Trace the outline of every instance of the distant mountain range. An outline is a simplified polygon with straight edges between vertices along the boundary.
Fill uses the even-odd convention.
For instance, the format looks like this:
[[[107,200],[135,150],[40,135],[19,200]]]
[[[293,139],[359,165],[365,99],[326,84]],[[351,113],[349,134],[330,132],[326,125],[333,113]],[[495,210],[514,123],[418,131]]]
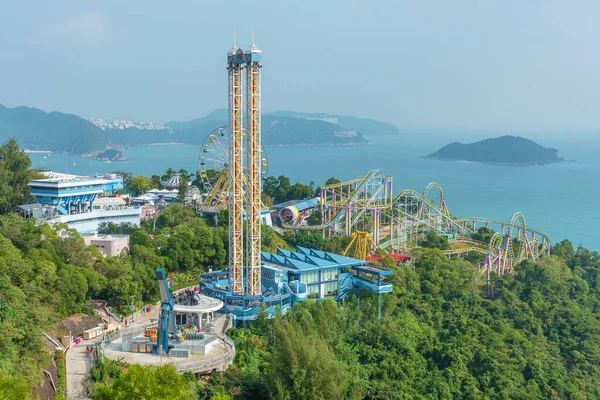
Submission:
[[[218,127],[228,125],[227,109],[218,109],[204,117],[184,122],[171,122],[166,124],[171,130],[152,131],[134,128],[122,129],[101,129],[89,121],[74,115],[57,112],[47,113],[38,109],[26,107],[7,108],[0,104],[0,141],[4,142],[11,137],[15,137],[21,146],[27,149],[92,155],[109,148],[121,149],[125,146],[156,143],[175,142],[190,144],[202,144],[209,133]],[[288,111],[280,111],[262,116],[262,139],[264,145],[356,145],[369,143],[363,135],[370,136],[400,134],[393,125],[377,121],[352,117],[323,114],[305,114]]]
[[[563,160],[558,154],[558,150],[551,148],[546,148],[536,143],[529,139],[513,136],[503,136],[501,137],[488,139],[469,144],[463,144],[458,142],[450,143],[425,158],[475,162],[496,164],[527,165],[545,164],[549,163],[562,162]]]

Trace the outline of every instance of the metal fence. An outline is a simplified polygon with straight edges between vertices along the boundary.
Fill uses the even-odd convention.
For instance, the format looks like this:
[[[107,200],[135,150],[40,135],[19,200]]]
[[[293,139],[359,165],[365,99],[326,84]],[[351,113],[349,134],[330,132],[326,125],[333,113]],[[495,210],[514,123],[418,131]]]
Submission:
[[[230,338],[224,335],[218,335],[224,342],[226,350],[224,354],[205,360],[180,364],[182,363],[174,364],[179,372],[209,372],[215,370],[223,370],[232,363],[235,355],[235,344]]]
[[[121,334],[121,338],[123,343],[130,341],[134,338],[139,336],[143,336],[143,335],[147,327],[156,326],[156,323],[146,323],[148,324],[139,325],[132,327],[120,329]]]

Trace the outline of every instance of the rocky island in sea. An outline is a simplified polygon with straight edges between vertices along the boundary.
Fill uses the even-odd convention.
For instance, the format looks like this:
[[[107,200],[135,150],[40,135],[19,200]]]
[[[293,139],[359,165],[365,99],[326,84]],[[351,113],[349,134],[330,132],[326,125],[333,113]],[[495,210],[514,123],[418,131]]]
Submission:
[[[546,148],[527,138],[512,136],[503,136],[501,137],[487,139],[473,143],[467,144],[456,142],[451,143],[428,155],[424,158],[443,160],[465,161],[483,163],[513,165],[538,165],[565,161],[558,154],[558,150],[551,148]]]
[[[94,159],[104,161],[127,161],[127,159],[119,150],[113,149],[107,149],[99,152],[92,157]]]

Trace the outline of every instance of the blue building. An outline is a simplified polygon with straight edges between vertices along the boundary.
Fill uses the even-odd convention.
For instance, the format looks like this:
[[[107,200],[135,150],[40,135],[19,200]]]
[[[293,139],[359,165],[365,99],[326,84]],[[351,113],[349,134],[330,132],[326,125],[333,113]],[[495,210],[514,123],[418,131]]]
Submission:
[[[49,205],[56,207],[59,215],[64,215],[79,214],[92,211],[94,202],[99,195],[104,194],[111,194],[123,188],[123,178],[114,174],[109,174],[103,178],[78,176],[48,172],[49,177],[45,179],[32,180],[29,184],[31,194],[34,198],[34,202],[38,204]]]
[[[34,205],[24,205],[17,207],[17,211],[27,217],[33,217],[45,220],[49,223],[64,223],[82,233],[97,231],[99,224],[103,222],[124,223],[130,223],[137,226],[140,222],[141,208],[131,207],[124,205],[105,205],[101,207],[93,207],[99,196],[106,196],[112,194],[123,188],[123,177],[111,173],[100,177],[89,177],[72,175],[43,171],[47,178],[29,181],[30,192],[33,197]]]
[[[231,313],[242,323],[256,319],[262,301],[268,314],[273,316],[278,305],[284,314],[292,304],[301,301],[310,300],[317,301],[322,299],[331,298],[337,301],[341,300],[354,289],[360,288],[380,295],[392,291],[392,285],[385,282],[385,277],[392,274],[390,270],[371,265],[365,261],[332,253],[297,246],[295,251],[278,249],[276,254],[265,252],[261,254],[263,264],[261,270],[262,296],[235,295],[228,289],[229,275],[227,270],[206,273],[201,276],[200,285],[201,293],[210,297],[221,299],[224,303],[223,313]]]

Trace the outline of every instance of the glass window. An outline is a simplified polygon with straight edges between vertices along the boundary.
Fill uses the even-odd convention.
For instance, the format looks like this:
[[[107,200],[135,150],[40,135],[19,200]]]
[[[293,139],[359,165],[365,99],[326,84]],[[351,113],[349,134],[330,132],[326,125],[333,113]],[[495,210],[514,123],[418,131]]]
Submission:
[[[301,273],[301,282],[309,284],[310,283],[314,283],[319,281],[319,273],[318,271],[315,271],[311,272],[305,272]]]
[[[319,285],[317,284],[315,285],[311,285],[307,286],[307,290],[308,298],[311,299],[317,299],[319,296]]]
[[[324,295],[325,297],[336,296],[338,295],[338,286],[339,286],[338,282],[334,282],[332,283],[328,283],[324,284]]]
[[[339,269],[335,268],[331,268],[329,269],[324,270],[321,272],[322,276],[321,282],[322,281],[336,280],[339,279]]]

